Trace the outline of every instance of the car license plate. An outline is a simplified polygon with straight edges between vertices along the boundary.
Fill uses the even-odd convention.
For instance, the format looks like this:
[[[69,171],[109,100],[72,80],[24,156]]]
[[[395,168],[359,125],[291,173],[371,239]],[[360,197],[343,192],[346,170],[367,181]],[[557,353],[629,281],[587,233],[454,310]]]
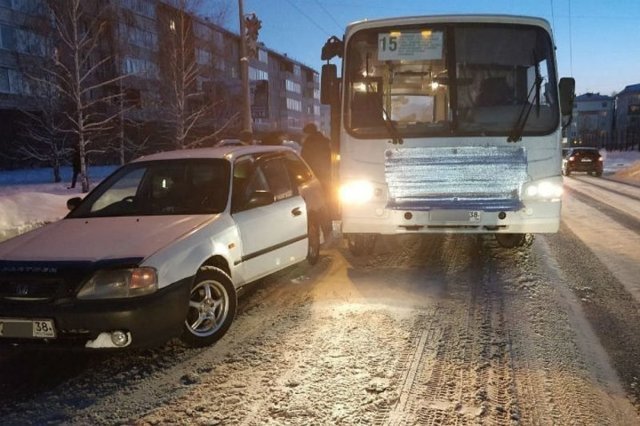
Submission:
[[[586,158],[584,158],[580,161],[582,162],[589,163],[587,162],[592,162],[592,159]]]
[[[35,319],[31,320],[27,319],[14,319],[0,318],[0,338],[56,338],[56,333],[52,319]]]

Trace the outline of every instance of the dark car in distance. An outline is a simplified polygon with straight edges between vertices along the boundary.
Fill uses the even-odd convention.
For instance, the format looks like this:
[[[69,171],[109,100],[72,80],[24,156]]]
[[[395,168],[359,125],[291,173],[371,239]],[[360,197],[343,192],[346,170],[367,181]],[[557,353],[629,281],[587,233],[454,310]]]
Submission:
[[[601,176],[603,172],[603,158],[598,149],[591,147],[578,147],[572,148],[563,149],[562,172],[563,176],[568,176],[575,172],[585,172],[597,176]]]

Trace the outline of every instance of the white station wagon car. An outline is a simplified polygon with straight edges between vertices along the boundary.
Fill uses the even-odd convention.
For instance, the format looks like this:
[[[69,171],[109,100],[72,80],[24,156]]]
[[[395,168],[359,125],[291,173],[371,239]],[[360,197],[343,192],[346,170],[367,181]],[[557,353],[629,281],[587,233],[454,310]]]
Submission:
[[[321,223],[327,216],[320,185],[304,161],[291,148],[271,146],[232,146],[160,153],[140,158],[118,169],[83,199],[75,198],[68,201],[71,212],[62,220],[0,243],[0,344],[104,348],[140,347],[160,344],[173,337],[179,337],[190,346],[203,346],[215,342],[229,329],[236,311],[237,290],[246,284],[306,259],[313,264],[319,257]]]

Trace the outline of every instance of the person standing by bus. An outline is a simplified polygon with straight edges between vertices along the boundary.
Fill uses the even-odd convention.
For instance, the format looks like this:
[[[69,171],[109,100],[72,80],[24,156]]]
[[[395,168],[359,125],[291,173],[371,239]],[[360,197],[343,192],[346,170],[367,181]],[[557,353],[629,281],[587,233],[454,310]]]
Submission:
[[[314,123],[308,123],[303,127],[303,132],[307,135],[302,147],[301,154],[303,158],[309,165],[314,173],[321,183],[327,195],[330,193],[331,169],[331,149],[330,140],[319,131]]]
[[[301,156],[308,164],[320,182],[322,186],[328,206],[333,210],[334,199],[331,187],[332,171],[331,164],[331,141],[319,131],[314,123],[309,123],[304,126],[303,132],[307,135],[304,141],[301,152]],[[325,220],[323,220],[323,230],[326,239],[331,235],[331,214],[327,211]]]

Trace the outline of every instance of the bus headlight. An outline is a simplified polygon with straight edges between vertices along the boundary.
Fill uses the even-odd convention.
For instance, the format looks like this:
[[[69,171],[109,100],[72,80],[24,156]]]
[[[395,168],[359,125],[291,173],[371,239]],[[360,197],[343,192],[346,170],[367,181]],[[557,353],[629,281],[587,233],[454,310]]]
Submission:
[[[339,191],[340,201],[344,204],[362,204],[370,201],[373,199],[375,191],[374,185],[368,181],[360,180],[362,181],[353,181],[342,185]]]
[[[563,191],[561,182],[556,182],[548,180],[533,182],[526,185],[524,189],[524,199],[534,199],[550,201],[558,201],[562,195]]]

